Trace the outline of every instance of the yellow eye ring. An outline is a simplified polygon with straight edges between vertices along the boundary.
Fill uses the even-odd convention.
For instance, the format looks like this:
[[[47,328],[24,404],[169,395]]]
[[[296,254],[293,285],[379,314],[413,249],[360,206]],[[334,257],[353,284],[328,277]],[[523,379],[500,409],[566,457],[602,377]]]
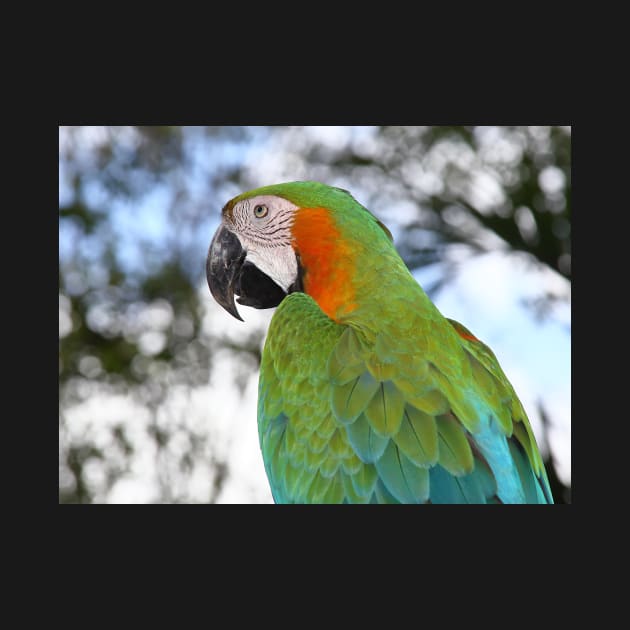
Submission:
[[[256,205],[254,208],[253,212],[255,217],[257,218],[261,218],[265,217],[268,213],[268,209],[267,206],[263,205]]]

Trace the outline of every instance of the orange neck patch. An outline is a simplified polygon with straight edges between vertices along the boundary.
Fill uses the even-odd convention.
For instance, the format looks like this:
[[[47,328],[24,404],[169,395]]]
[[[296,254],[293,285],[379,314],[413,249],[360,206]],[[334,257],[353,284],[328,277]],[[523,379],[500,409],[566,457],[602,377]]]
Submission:
[[[319,306],[331,319],[336,320],[356,308],[354,287],[352,281],[352,276],[355,270],[354,253],[349,243],[343,239],[329,211],[321,206],[313,208],[300,208],[296,213],[292,229],[295,249],[299,255],[304,272],[303,280],[305,292],[315,300]]]

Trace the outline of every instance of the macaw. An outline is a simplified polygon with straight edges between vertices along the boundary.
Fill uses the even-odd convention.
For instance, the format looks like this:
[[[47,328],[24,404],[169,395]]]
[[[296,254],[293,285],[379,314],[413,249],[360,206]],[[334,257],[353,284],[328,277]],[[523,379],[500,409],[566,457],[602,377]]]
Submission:
[[[222,221],[210,244],[206,269],[211,296],[231,315],[242,320],[234,302],[261,309],[276,307],[261,354],[257,409],[259,446],[275,503],[553,503],[545,468],[524,408],[490,348],[459,323],[443,316],[418,284],[395,249],[390,231],[346,190],[309,180],[262,187],[236,196],[222,208]]]

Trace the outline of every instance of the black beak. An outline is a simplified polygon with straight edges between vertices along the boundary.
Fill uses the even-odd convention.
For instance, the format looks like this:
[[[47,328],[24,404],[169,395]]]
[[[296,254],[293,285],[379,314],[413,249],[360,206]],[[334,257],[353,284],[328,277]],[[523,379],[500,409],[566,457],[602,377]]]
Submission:
[[[247,252],[243,249],[237,236],[221,224],[214,236],[209,249],[206,267],[207,280],[211,293],[215,299],[226,311],[239,320],[243,321],[236,308],[234,298],[235,293],[239,296],[237,303],[261,309],[276,307],[286,295],[285,291],[270,278],[250,262],[245,260]]]
[[[225,310],[239,320],[243,321],[236,308],[234,300],[234,291],[246,254],[236,236],[231,232],[221,225],[215,234],[210,245],[206,266],[206,272],[208,284],[213,297]]]

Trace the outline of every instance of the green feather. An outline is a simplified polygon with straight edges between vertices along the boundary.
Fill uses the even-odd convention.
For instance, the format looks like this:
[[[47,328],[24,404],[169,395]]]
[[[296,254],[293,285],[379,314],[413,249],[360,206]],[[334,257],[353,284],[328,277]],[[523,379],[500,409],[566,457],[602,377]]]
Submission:
[[[443,415],[436,418],[438,434],[439,462],[446,470],[455,475],[460,475],[472,471],[473,465],[473,457],[471,449],[463,428],[456,418],[451,415]]]
[[[365,409],[365,415],[372,427],[382,436],[389,437],[395,435],[398,431],[402,421],[405,405],[405,401],[403,396],[391,381],[386,381],[380,383],[378,388]]]
[[[333,477],[325,477],[318,471],[314,476],[312,481],[308,489],[308,503],[324,503],[328,492],[333,481]]]
[[[355,493],[362,497],[368,498],[372,495],[376,483],[378,479],[378,474],[373,464],[363,464],[361,467],[351,478],[352,483]]]
[[[348,445],[349,449],[352,453],[342,460],[342,471],[348,475],[353,475],[357,473],[364,465],[354,452],[349,444]]]
[[[329,454],[327,458],[323,461],[319,469],[321,474],[325,477],[331,477],[336,474],[341,465],[341,459],[335,457],[333,453],[329,449]]]
[[[303,465],[308,469],[311,474],[313,474],[319,470],[328,458],[328,451],[326,447],[322,448],[317,452],[313,451],[308,448],[304,449],[304,454]]]
[[[335,415],[338,420],[343,423],[353,422],[365,408],[379,387],[379,383],[372,376],[369,372],[366,371],[357,378],[344,385],[333,386],[332,399],[332,408]]]
[[[477,410],[472,404],[470,400],[470,394],[468,390],[461,387],[460,380],[447,377],[442,371],[432,365],[430,371],[431,377],[437,385],[437,388],[448,401],[449,407],[459,420],[469,431],[474,432],[479,431],[481,419]]]
[[[373,463],[381,456],[387,445],[389,439],[378,434],[362,412],[356,421],[346,426],[349,443],[364,463]]]
[[[339,353],[335,351],[330,356],[328,367],[328,372],[330,375],[332,385],[344,385],[354,380],[362,374],[366,368],[365,362],[360,360],[355,363],[345,361],[339,357]]]
[[[337,474],[332,480],[328,488],[321,501],[321,503],[332,504],[339,504],[343,502],[345,495],[343,481]]]
[[[449,401],[443,392],[435,388],[425,390],[421,395],[407,395],[407,402],[428,415],[435,416],[443,414],[448,412],[450,408]]]
[[[289,463],[284,470],[284,484],[286,489],[286,493],[290,496],[296,496],[303,488],[303,483],[312,476],[307,472],[303,466],[296,467]]]
[[[415,466],[398,448],[394,442],[390,441],[381,458],[376,461],[375,466],[383,483],[391,494],[401,503],[422,503],[428,498],[429,490],[429,474],[426,469]]]
[[[332,383],[338,385],[343,385],[360,376],[366,369],[365,362],[362,355],[362,351],[360,343],[355,333],[352,328],[346,328],[335,347],[328,360],[327,371]]]
[[[399,430],[394,439],[401,451],[414,463],[419,466],[430,466],[436,463],[438,458],[438,434],[435,418],[417,409],[411,405],[405,405],[403,417]]]
[[[349,475],[346,474],[342,475],[342,479],[344,498],[344,503],[355,504],[363,504],[368,503],[373,493],[372,487],[368,492],[361,493],[357,492],[354,485],[353,478]]]

